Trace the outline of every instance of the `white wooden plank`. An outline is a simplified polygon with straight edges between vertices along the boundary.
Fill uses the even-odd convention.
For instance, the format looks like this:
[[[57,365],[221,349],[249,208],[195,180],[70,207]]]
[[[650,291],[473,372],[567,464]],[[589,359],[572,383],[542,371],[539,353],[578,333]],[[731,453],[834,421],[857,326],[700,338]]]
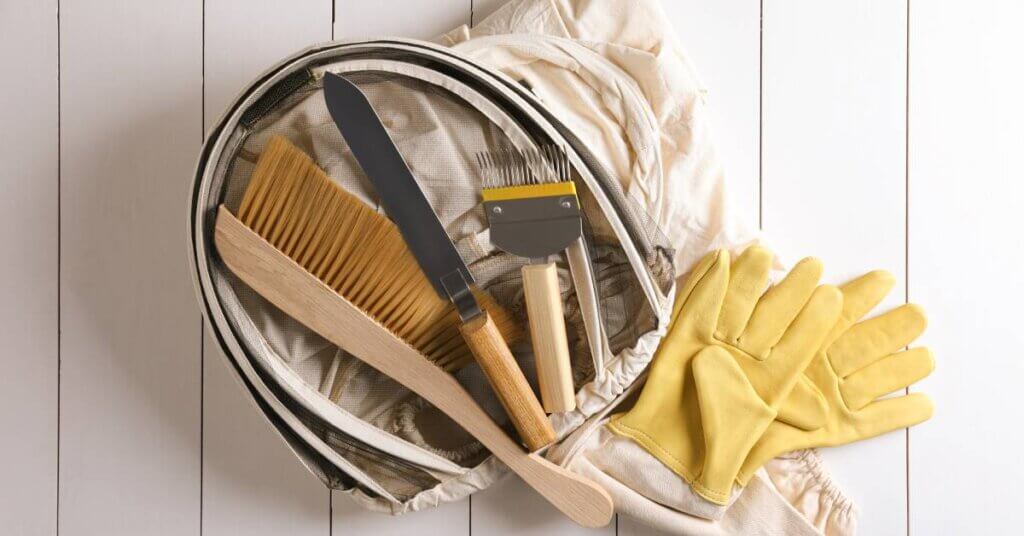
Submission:
[[[329,1],[305,0],[283,3],[270,0],[205,0],[204,78],[205,90],[205,109],[204,128],[211,126],[244,86],[276,62],[308,46],[331,39],[332,25],[332,7]]]
[[[502,535],[548,535],[552,534],[567,535],[615,535],[615,519],[606,527],[595,529],[587,529],[577,525],[563,515],[515,475],[510,474],[484,491],[473,496],[471,534]]]
[[[726,0],[710,3],[700,0],[665,1],[663,7],[676,31],[683,50],[696,67],[707,90],[707,119],[737,212],[747,218],[750,225],[756,227],[759,220],[760,128],[760,0]]]
[[[893,271],[899,282],[883,307],[892,307],[903,301],[905,265],[905,134],[906,4],[886,1],[854,2],[801,0],[765,2],[763,18],[763,228],[790,263],[807,254],[824,259],[828,281],[841,282],[874,268]],[[906,435],[901,430],[873,440],[823,452],[834,476],[861,509],[860,530],[873,536],[906,532]]]
[[[353,39],[387,37],[403,37],[425,39],[431,39],[463,24],[470,23],[470,0],[404,0],[400,2],[361,2],[357,0],[335,0],[335,19],[334,26],[336,39]]]
[[[109,0],[85,3],[71,2],[61,5],[61,298],[60,529],[62,534],[197,534],[200,529],[200,323],[185,259],[184,232],[185,183],[192,171],[201,124],[201,3],[180,4],[171,9],[152,3]]]
[[[936,405],[934,420],[910,430],[910,534],[1017,534],[1024,523],[1020,487],[1024,471],[1019,461],[1024,435],[1020,425],[1024,417],[1019,400],[1020,379],[1024,374],[1024,334],[1020,327],[1020,303],[1024,302],[1024,253],[1021,249],[1021,215],[1024,211],[1024,165],[1019,156],[1024,143],[1024,75],[1019,68],[1024,39],[1020,29],[1024,6],[1014,2],[911,2],[909,163],[910,215],[909,279],[911,300],[922,303],[929,312],[930,324],[925,339],[936,355],[937,367],[933,376],[912,390],[929,393]]]
[[[249,399],[249,395],[233,378],[223,355],[213,338],[207,335],[204,346],[203,389],[203,535],[226,534],[327,534],[330,529],[330,491],[306,470]],[[313,43],[331,40],[331,6],[328,2],[307,0],[285,4],[269,1],[209,0],[205,3],[204,44],[204,125],[209,128],[244,85],[276,61]]]
[[[359,2],[355,0],[335,0],[334,38],[341,40],[378,37],[407,37],[429,39],[470,21],[470,0],[403,0],[401,4],[385,2]],[[341,534],[361,534],[382,531],[389,534],[469,534],[470,501],[466,500],[421,512],[395,517],[386,516],[363,509],[341,493],[335,493],[333,500],[333,530]]]
[[[254,536],[263,534],[326,535],[330,529],[330,491],[305,468],[249,399],[248,395],[231,375],[224,357],[212,337],[206,336],[204,347],[204,404],[202,524],[204,535],[243,534]]]
[[[0,8],[0,64],[5,68],[4,83],[0,85],[0,159],[5,169],[0,175],[0,240],[7,252],[0,264],[0,337],[4,342],[4,372],[0,376],[0,428],[6,431],[0,445],[0,473],[5,483],[0,488],[0,526],[13,534],[54,534],[56,530],[57,491],[58,331],[58,72],[56,2],[20,0]]]
[[[469,514],[468,501],[444,504],[434,508],[393,516],[383,513],[366,510],[343,493],[335,492],[333,502],[333,515],[332,534],[347,536],[386,534],[390,536],[453,535],[468,534]]]
[[[677,2],[665,2],[663,7],[677,33],[681,46],[699,72],[707,90],[708,121],[713,132],[717,150],[725,169],[728,187],[739,214],[745,215],[749,225],[756,226],[759,220],[760,26],[761,8],[759,0],[730,0],[711,4],[696,0],[685,0]],[[663,534],[627,516],[619,516],[617,534],[621,536],[651,536]]]

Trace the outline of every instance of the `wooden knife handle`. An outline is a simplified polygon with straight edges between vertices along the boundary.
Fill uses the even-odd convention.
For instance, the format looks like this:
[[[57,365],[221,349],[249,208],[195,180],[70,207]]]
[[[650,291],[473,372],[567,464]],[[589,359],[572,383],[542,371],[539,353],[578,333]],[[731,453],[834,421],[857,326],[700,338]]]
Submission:
[[[525,265],[521,270],[529,321],[531,339],[543,406],[547,412],[561,412],[573,410],[575,406],[575,397],[567,338],[557,271],[554,263]]]
[[[533,391],[514,358],[506,343],[488,314],[485,312],[460,326],[460,330],[469,347],[522,439],[530,451],[534,451],[554,441],[556,435],[552,426]]]

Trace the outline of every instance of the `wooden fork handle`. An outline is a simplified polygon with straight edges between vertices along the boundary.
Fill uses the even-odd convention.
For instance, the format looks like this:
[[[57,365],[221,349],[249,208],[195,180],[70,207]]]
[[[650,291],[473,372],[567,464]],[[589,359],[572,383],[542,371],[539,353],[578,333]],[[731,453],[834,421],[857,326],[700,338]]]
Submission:
[[[575,396],[567,337],[557,271],[554,262],[539,264],[532,264],[524,266],[521,271],[530,329],[530,334],[542,400],[544,409],[549,412],[563,412],[575,409]]]
[[[556,434],[546,414],[519,366],[490,316],[485,312],[460,326],[460,330],[470,349],[523,441],[531,452],[555,441]]]

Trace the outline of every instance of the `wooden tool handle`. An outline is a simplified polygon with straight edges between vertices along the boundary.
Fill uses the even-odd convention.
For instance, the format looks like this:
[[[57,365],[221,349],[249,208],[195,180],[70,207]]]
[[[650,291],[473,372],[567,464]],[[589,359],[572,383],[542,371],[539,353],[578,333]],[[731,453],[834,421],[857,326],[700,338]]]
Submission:
[[[551,463],[539,455],[526,453],[504,433],[455,379],[435,365],[414,348],[394,335],[248,228],[221,206],[216,223],[215,240],[217,249],[223,261],[233,273],[254,290],[294,319],[419,395],[450,417],[552,504],[581,526],[600,527],[609,524],[613,514],[613,504],[607,492],[590,480]]]
[[[556,435],[549,420],[503,338],[489,315],[484,311],[481,315],[460,326],[461,333],[525,444],[532,452],[554,441]]]
[[[560,292],[556,267],[554,263],[525,265],[521,270],[529,321],[531,339],[543,406],[547,412],[561,412],[573,410],[576,405],[569,351]]]

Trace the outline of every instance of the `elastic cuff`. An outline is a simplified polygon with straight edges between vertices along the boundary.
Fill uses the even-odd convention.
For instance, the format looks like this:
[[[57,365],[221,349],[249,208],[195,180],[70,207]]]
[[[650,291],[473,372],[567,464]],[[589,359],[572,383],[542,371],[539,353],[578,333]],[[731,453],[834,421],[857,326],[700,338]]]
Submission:
[[[828,498],[835,510],[846,513],[851,513],[855,512],[855,506],[851,499],[846,496],[824,466],[822,459],[816,450],[808,449],[794,452],[790,454],[793,458],[803,464],[815,483],[819,488],[822,495]]]

